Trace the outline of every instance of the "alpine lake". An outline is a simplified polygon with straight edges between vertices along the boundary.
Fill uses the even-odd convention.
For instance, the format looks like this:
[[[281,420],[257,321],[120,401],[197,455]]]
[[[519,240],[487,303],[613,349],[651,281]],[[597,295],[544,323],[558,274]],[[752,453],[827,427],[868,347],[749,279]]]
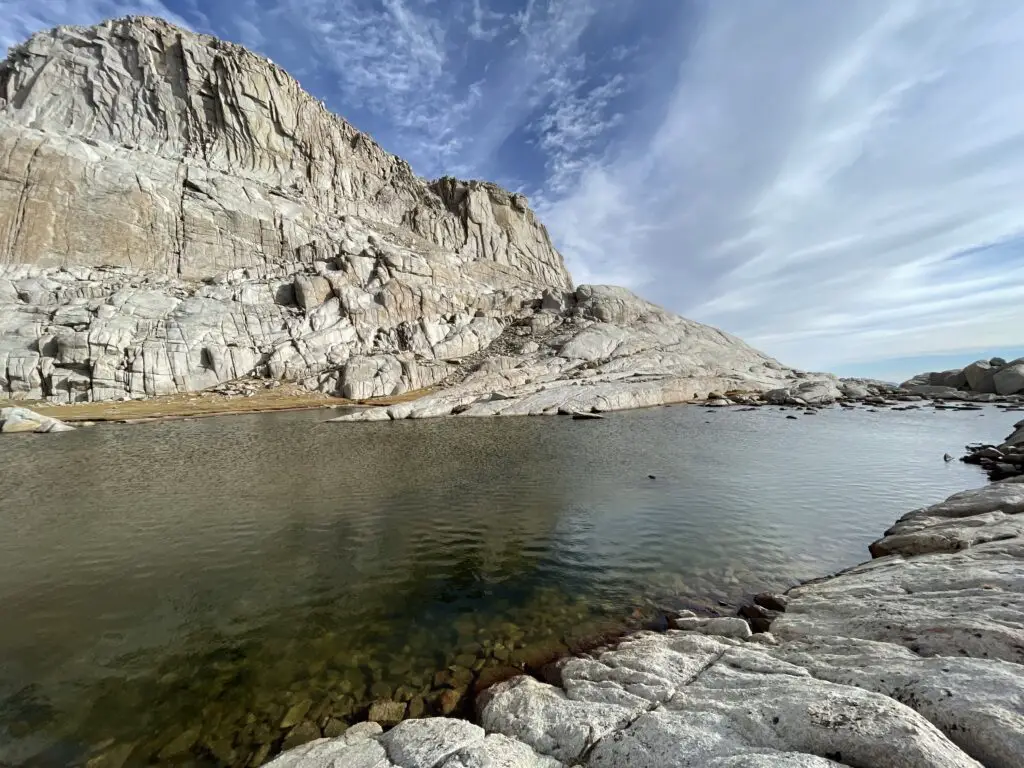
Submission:
[[[108,768],[139,765],[256,766],[283,749],[364,719],[376,701],[396,718],[438,714],[472,716],[473,691],[524,670],[542,677],[549,662],[639,627],[663,628],[666,614],[684,608],[730,615],[754,592],[777,591],[867,559],[867,545],[904,513],[986,481],[979,469],[943,459],[973,441],[1000,441],[1018,415],[990,407],[975,411],[822,409],[812,415],[770,407],[750,410],[676,406],[613,414],[602,420],[536,417],[330,424],[325,410],[90,427],[66,434],[4,437],[0,527],[0,765]]]

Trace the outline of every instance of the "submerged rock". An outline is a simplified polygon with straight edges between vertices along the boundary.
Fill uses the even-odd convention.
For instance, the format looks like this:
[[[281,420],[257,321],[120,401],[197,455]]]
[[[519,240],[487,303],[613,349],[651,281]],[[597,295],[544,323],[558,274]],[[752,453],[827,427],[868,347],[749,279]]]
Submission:
[[[369,721],[377,723],[385,727],[397,724],[405,718],[407,706],[405,702],[399,702],[391,700],[380,700],[373,703],[370,707],[368,717]]]

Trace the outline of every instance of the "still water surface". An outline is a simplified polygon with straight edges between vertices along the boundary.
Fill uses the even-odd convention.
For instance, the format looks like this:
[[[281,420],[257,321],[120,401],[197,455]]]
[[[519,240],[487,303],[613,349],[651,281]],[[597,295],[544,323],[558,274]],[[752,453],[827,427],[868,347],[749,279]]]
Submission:
[[[659,609],[737,601],[754,590],[779,589],[863,560],[867,545],[904,512],[984,481],[977,469],[941,459],[969,442],[1000,440],[1018,415],[991,409],[975,412],[829,410],[793,421],[776,409],[746,412],[677,407],[616,414],[600,422],[545,418],[466,419],[360,424],[323,424],[327,412],[263,414],[129,426],[101,426],[61,435],[5,438],[0,446],[0,764],[45,766],[81,765],[97,754],[108,764],[243,765],[281,747],[291,706],[313,724],[359,719],[370,700],[391,697],[409,702],[413,712],[438,711],[442,689],[463,690],[482,667],[518,665]]]

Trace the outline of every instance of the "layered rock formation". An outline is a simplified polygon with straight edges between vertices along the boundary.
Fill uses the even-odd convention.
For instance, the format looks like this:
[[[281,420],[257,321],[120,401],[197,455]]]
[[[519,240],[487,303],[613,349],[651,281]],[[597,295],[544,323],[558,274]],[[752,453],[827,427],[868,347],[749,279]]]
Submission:
[[[964,368],[937,372],[922,373],[901,384],[902,388],[932,396],[945,396],[951,399],[992,400],[1011,395],[1024,394],[1024,357],[1008,362],[1002,358],[993,358],[989,360],[977,360]]]
[[[198,391],[242,376],[281,379],[352,398],[394,395],[440,384],[476,386],[487,376],[525,401],[515,412],[548,411],[555,398],[536,394],[552,381],[586,394],[585,403],[620,407],[683,399],[720,389],[772,389],[791,383],[795,373],[722,332],[672,315],[618,288],[574,287],[560,256],[523,198],[487,183],[444,178],[431,184],[310,96],[277,65],[238,46],[180,29],[158,19],[132,17],[89,28],[63,27],[37,34],[0,64],[0,397],[74,402]]]
[[[954,495],[945,502],[907,514],[871,548],[876,559],[840,574],[790,590],[784,613],[771,624],[771,633],[752,634],[742,620],[685,618],[677,622],[687,630],[639,634],[604,652],[563,662],[558,687],[523,676],[489,689],[479,701],[481,726],[443,718],[406,721],[384,735],[365,723],[339,739],[321,739],[277,758],[273,768],[303,768],[373,766],[412,768],[500,765],[521,768],[565,766],[769,766],[893,768],[1017,768],[1024,753],[1024,496],[1024,484],[1005,482]]]

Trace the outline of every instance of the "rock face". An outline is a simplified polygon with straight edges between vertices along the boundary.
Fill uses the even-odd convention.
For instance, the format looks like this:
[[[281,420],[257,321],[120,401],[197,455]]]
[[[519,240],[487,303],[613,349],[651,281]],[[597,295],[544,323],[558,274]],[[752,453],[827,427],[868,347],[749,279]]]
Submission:
[[[1024,358],[1008,362],[1002,358],[993,358],[989,360],[978,360],[962,369],[956,369],[940,372],[923,373],[901,384],[902,388],[915,392],[932,396],[946,396],[950,399],[991,400],[998,396],[1010,396],[1024,393]],[[986,395],[993,396],[988,398],[980,397]]]
[[[537,394],[548,383],[570,388],[582,407],[623,407],[686,399],[718,388],[771,389],[791,384],[795,373],[718,330],[680,319],[620,289],[573,285],[562,260],[523,197],[487,183],[446,178],[430,183],[302,90],[298,83],[273,63],[240,47],[150,18],[130,17],[88,28],[62,27],[37,34],[0,64],[0,397],[71,402],[201,390],[240,377],[270,377],[357,399],[400,394],[434,385],[465,385],[451,402],[461,406],[472,393],[525,386],[517,412],[542,412],[561,397]]]
[[[519,676],[489,689],[478,700],[482,729],[462,721],[439,718],[405,722],[387,733],[352,743],[345,738],[321,740],[277,759],[275,768],[372,765],[408,768],[435,766],[631,766],[635,768],[717,766],[909,768],[1018,768],[1024,745],[1024,484],[1006,482],[954,495],[945,502],[907,514],[871,548],[877,559],[834,576],[790,590],[787,599],[769,601],[784,612],[771,623],[771,633],[736,632],[735,619],[681,618],[675,622],[688,630],[638,634],[606,651],[567,660],[560,666],[560,687]]]

